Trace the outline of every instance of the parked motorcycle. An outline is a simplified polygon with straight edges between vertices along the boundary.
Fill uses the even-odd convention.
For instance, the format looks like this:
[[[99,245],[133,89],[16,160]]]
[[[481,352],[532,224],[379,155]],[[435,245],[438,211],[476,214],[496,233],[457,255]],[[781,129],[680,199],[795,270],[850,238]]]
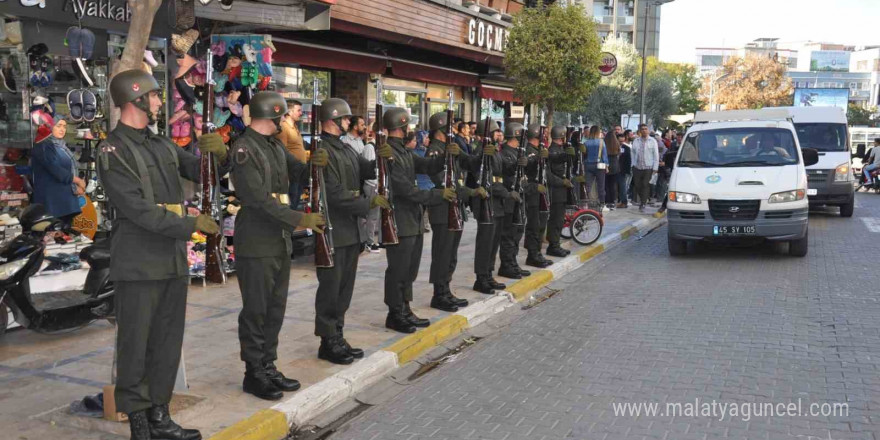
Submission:
[[[42,205],[36,204],[25,208],[19,217],[23,233],[0,247],[0,304],[4,304],[10,308],[16,322],[25,328],[46,333],[79,328],[100,319],[114,320],[114,290],[109,278],[110,262],[109,239],[101,238],[82,250],[79,255],[81,261],[87,262],[90,266],[83,290],[48,292],[33,294],[30,289],[30,278],[39,271],[43,264],[45,249],[44,237],[48,233],[60,229],[61,222],[49,214]],[[6,330],[4,325],[0,335]],[[0,312],[6,311],[0,306]]]

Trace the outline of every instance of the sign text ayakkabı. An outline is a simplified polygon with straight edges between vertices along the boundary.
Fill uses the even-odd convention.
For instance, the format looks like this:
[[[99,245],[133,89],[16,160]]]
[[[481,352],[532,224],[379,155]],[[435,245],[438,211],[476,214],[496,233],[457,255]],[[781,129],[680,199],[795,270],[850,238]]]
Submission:
[[[64,0],[63,11],[72,11],[81,19],[86,17],[90,17],[113,20],[123,22],[130,22],[132,12],[126,1],[121,4],[115,4],[109,0]]]

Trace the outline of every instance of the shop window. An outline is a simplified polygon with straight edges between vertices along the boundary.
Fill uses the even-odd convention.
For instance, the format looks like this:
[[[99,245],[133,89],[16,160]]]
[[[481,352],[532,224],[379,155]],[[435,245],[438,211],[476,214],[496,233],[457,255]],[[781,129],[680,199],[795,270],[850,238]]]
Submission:
[[[163,105],[160,109],[157,117],[158,134],[166,136],[172,135],[167,128],[167,122],[170,117],[170,111],[173,103],[171,97],[166,95],[170,91],[167,64],[167,53],[166,40],[161,38],[151,38],[148,42],[147,51],[151,52],[153,59],[158,64],[150,68],[163,93]],[[108,41],[108,49],[110,68],[112,70],[112,64],[121,58],[127,38],[125,35],[111,34]],[[95,68],[93,77],[99,90],[103,92],[107,90],[107,67]],[[103,99],[104,105],[104,111],[109,112],[109,97],[104,93],[99,93],[99,99]]]
[[[419,92],[389,89],[383,90],[383,104],[390,106],[406,108],[409,112],[411,120],[409,128],[413,130],[420,128],[424,128],[423,119],[426,124],[427,118],[423,118],[423,112],[425,96],[425,92]]]
[[[494,120],[499,123],[499,127],[506,119],[506,114],[507,106],[505,102],[494,101],[490,110],[489,105],[489,99],[481,99],[481,107],[480,118],[484,119],[488,113],[492,120]]]
[[[273,68],[273,79],[276,91],[286,98],[300,101],[303,105],[303,116],[299,127],[304,136],[308,138],[312,130],[311,111],[314,98],[314,80],[318,78],[318,101],[331,97],[331,71],[310,69],[289,65],[281,65],[275,64]]]
[[[0,48],[0,69],[2,69],[4,84],[0,84],[0,147],[30,148],[32,139],[31,130],[28,115],[24,111],[23,101],[27,94],[22,92],[27,83],[27,57],[23,52],[15,48]]]

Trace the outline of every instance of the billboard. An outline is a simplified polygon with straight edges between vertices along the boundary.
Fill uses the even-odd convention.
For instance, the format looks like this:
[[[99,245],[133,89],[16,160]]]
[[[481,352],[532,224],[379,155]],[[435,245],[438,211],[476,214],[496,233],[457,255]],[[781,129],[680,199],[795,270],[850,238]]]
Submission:
[[[794,105],[799,107],[820,106],[836,106],[847,110],[849,95],[849,89],[845,88],[797,88],[794,92]]]
[[[831,71],[848,72],[849,70],[850,58],[850,52],[844,51],[827,50],[825,51],[815,51],[811,52],[810,71]]]

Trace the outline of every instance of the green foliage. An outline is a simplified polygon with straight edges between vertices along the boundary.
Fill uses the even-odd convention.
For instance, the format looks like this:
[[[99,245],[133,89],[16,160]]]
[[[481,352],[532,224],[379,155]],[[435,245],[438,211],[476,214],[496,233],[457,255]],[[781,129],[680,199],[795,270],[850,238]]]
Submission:
[[[546,106],[551,115],[554,110],[569,111],[578,111],[599,82],[600,76],[597,68],[601,61],[599,40],[594,23],[587,15],[581,5],[569,4],[563,5],[556,2],[550,5],[524,9],[516,15],[508,37],[505,56],[506,75],[514,80],[514,93],[526,103],[533,103]]]
[[[638,103],[635,98],[635,94],[621,88],[610,85],[602,84],[596,88],[590,96],[586,103],[586,107],[583,109],[585,122],[592,124],[597,124],[607,128],[620,123],[620,116],[626,114],[627,110],[633,110]]]
[[[702,83],[699,77],[695,66],[687,64],[668,64],[673,77],[673,84],[676,97],[678,101],[678,114],[693,113],[702,109],[706,103],[700,99],[700,95]]]
[[[849,125],[853,126],[862,125],[860,126],[878,127],[880,120],[874,116],[877,112],[877,108],[873,107],[868,109],[862,107],[854,104],[849,104],[847,112],[847,118]]]
[[[641,58],[634,45],[623,40],[612,37],[608,37],[605,41],[602,47],[602,51],[613,53],[616,56],[618,64],[617,70],[611,75],[603,77],[601,81],[603,85],[612,86],[632,94],[637,94],[639,85],[641,68]]]

